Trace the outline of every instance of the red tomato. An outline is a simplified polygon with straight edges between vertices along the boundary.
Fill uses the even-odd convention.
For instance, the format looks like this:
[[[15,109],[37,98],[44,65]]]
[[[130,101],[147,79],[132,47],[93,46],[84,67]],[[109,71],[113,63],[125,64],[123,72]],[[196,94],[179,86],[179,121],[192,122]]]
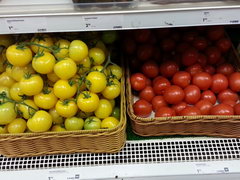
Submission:
[[[208,43],[206,39],[207,38],[201,37],[196,37],[194,41],[193,40],[193,45],[196,49],[200,50],[200,51],[205,49],[208,45]]]
[[[155,95],[152,87],[151,86],[147,86],[142,90],[141,91],[139,94],[139,97],[142,99],[147,100],[145,101],[151,102],[152,99]]]
[[[238,102],[238,94],[234,92],[230,89],[228,89],[221,91],[218,95],[218,101],[221,102],[225,101],[226,100],[231,100],[236,102],[237,100]]]
[[[219,48],[222,53],[224,53],[228,51],[231,47],[232,46],[231,41],[227,38],[222,38],[218,40],[216,44],[218,48]]]
[[[209,115],[210,113],[210,111],[213,106],[213,105],[210,101],[206,100],[201,100],[194,105],[200,110],[202,115]]]
[[[196,31],[188,31],[190,32],[185,32],[183,35],[183,41],[188,42],[189,42],[189,43],[194,41],[198,34],[198,32]]]
[[[234,108],[235,115],[240,115],[240,104],[239,103],[235,105]]]
[[[225,100],[221,103],[223,104],[227,104],[231,106],[232,107],[234,107],[236,105],[236,101],[230,100]]]
[[[190,66],[185,70],[191,74],[191,76],[194,76],[196,73],[203,72],[202,66],[198,63],[196,64],[195,64],[191,66]]]
[[[137,101],[133,104],[134,115],[135,114],[137,116],[145,118],[150,116],[152,111],[152,106],[148,101],[141,99]]]
[[[216,71],[214,67],[210,65],[208,65],[204,67],[204,71],[212,75],[215,74],[215,70]]]
[[[146,87],[146,83],[147,79],[142,73],[134,73],[136,74],[132,74],[130,79],[131,85],[131,86],[134,90],[139,91],[145,88]]]
[[[179,43],[176,47],[176,51],[179,53],[182,53],[186,51],[186,50],[190,48],[190,45],[189,44],[185,42],[183,42]]]
[[[175,73],[179,71],[179,67],[177,63],[173,61],[165,61],[167,62],[163,62],[160,66],[159,70],[161,74],[165,77],[172,77]]]
[[[205,90],[209,89],[212,84],[212,76],[208,73],[204,72],[200,72],[198,73],[197,73],[193,76],[192,83],[193,84],[199,87],[200,90]]]
[[[216,70],[217,73],[219,73],[223,74],[227,76],[231,74],[235,71],[233,66],[232,65],[228,63],[224,63],[224,64],[219,65]]]
[[[137,41],[135,42],[142,43],[147,42],[150,38],[151,34],[151,30],[147,29],[138,29],[140,30],[135,30],[134,33],[134,39]]]
[[[157,38],[155,34],[153,33],[151,33],[148,41],[150,44],[156,44],[157,42]]]
[[[137,50],[137,56],[139,60],[144,61],[148,60],[149,59],[153,56],[154,47],[150,44],[142,44],[144,45],[140,45]]]
[[[201,115],[201,111],[196,107],[192,106],[187,106],[186,108],[181,111],[179,115],[182,116],[194,116]]]
[[[207,35],[210,40],[215,41],[219,39],[224,36],[224,30],[223,26],[213,26],[209,28],[207,32]]]
[[[227,89],[228,85],[228,80],[225,75],[221,74],[216,74],[212,76],[212,82],[211,89],[214,93],[218,93],[226,89]]]
[[[188,49],[183,53],[182,58],[182,64],[186,66],[190,66],[193,65],[197,62],[198,58],[198,54],[197,50],[193,48],[190,48]]]
[[[160,95],[164,95],[162,94],[166,91],[164,90],[171,85],[168,79],[165,78],[161,76],[159,76],[153,80],[153,89],[155,94]]]
[[[234,72],[236,73],[232,73],[229,77],[229,85],[230,89],[236,92],[239,92],[240,90],[240,72]]]
[[[185,96],[184,101],[189,104],[194,104],[198,102],[201,96],[201,94],[200,90],[197,86],[193,85],[191,85],[187,86],[184,90]]]
[[[203,100],[207,100],[213,104],[213,106],[216,102],[216,98],[215,94],[211,91],[209,90],[204,91],[201,95],[201,99]]]
[[[199,53],[197,61],[202,67],[205,67],[207,63],[207,57],[203,54]]]
[[[216,66],[219,66],[226,62],[225,58],[224,58],[222,55],[216,64]]]
[[[126,52],[128,54],[134,54],[134,52],[135,52],[137,47],[135,41],[133,39],[127,38],[128,39],[124,39],[123,44],[123,48],[124,52]]]
[[[140,62],[142,62],[135,57],[129,57],[128,60],[130,61],[130,65],[132,69],[139,69],[140,67]]]
[[[153,59],[157,61],[158,62],[160,62],[162,57],[160,50],[156,47],[154,47],[153,52]]]
[[[221,53],[219,49],[216,47],[212,46],[207,48],[205,53],[207,57],[207,60],[209,64],[216,64],[220,58],[221,57]]]
[[[162,28],[160,29],[156,29],[155,31],[158,38],[161,39],[165,38],[170,34],[171,30],[168,28]]]
[[[175,31],[171,33],[171,39],[172,39],[176,42],[180,40],[180,36],[181,36],[179,32],[177,31]]]
[[[176,45],[174,40],[172,39],[163,39],[160,44],[161,49],[164,51],[168,52],[174,50],[174,49]]]
[[[179,103],[175,105],[172,106],[172,110],[173,108],[178,116],[179,115],[181,111],[187,107],[187,103],[186,102],[183,102]]]
[[[141,69],[143,74],[147,77],[149,78],[153,78],[157,76],[159,72],[159,69],[157,63],[156,63],[153,61],[148,61],[143,64]]]
[[[153,111],[155,111],[161,107],[167,106],[167,104],[163,97],[164,96],[157,96],[153,97],[153,98],[151,102],[152,104]]]
[[[213,106],[210,112],[211,115],[234,115],[234,111],[232,107],[230,105],[226,104],[219,104],[214,106]]]
[[[173,84],[177,85],[183,88],[184,88],[189,85],[191,81],[191,77],[190,73],[189,73],[185,71],[178,71],[180,72],[176,72],[174,75],[172,80]]]
[[[155,113],[155,117],[168,117],[175,116],[176,115],[175,111],[171,108],[167,107],[160,107]]]
[[[177,104],[181,102],[184,98],[184,92],[181,87],[174,85],[167,87],[165,91],[163,96],[166,102],[170,104]]]
[[[152,86],[152,82],[148,77],[146,81],[146,86]]]

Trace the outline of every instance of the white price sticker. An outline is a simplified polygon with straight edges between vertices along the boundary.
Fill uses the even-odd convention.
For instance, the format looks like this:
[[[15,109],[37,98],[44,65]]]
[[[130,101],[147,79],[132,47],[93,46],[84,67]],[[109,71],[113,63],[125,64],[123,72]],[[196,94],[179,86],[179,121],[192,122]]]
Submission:
[[[83,17],[84,28],[88,30],[91,29],[91,30],[98,29],[98,30],[105,29],[122,29],[123,27],[123,15],[102,15],[98,16],[83,16],[82,19]]]
[[[67,172],[69,171],[61,170],[51,170],[53,171],[49,171],[49,176],[48,174],[47,180],[80,180],[80,174],[75,174]]]
[[[8,32],[15,33],[32,32],[47,32],[47,27],[46,18],[42,17],[26,17],[22,18],[5,18],[5,22],[8,30],[10,31]]]
[[[213,174],[218,173],[222,174],[223,173],[229,173],[230,169],[229,171],[229,167],[225,166],[213,165],[214,164],[204,163],[197,163],[195,167],[196,167],[196,170],[198,174]]]

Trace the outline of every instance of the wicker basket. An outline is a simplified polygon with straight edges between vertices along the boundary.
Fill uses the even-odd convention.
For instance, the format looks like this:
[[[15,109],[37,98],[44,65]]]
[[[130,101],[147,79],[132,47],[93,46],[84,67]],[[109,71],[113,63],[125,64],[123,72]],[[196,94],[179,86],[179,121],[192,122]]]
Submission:
[[[34,156],[51,154],[70,153],[79,153],[83,152],[100,153],[113,153],[117,152],[121,150],[125,144],[126,138],[126,115],[125,92],[125,82],[124,77],[121,80],[121,117],[119,125],[113,129],[89,130],[58,132],[33,133],[17,134],[0,134],[0,141],[1,144],[0,149],[0,154],[9,157],[19,157]]]
[[[230,116],[215,116],[211,115],[193,116],[177,116],[171,117],[147,118],[143,118],[135,116],[134,112],[132,107],[134,99],[130,83],[130,71],[128,67],[127,72],[127,103],[127,108],[128,114],[131,120],[132,128],[135,133],[141,136],[151,136],[174,135],[197,135],[227,137],[240,137],[240,116],[236,115]],[[239,63],[240,63],[238,55],[236,51],[232,45],[232,48],[228,55],[228,61],[232,63],[236,68],[240,67]]]

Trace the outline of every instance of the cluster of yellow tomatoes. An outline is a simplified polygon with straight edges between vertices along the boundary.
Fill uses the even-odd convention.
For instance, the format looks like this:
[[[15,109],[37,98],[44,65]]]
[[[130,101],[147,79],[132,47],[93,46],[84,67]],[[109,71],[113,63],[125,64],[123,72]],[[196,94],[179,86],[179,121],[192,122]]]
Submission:
[[[52,37],[47,34],[36,34],[29,40],[22,42],[14,43],[12,36],[4,35],[0,36],[0,45],[4,46],[0,58],[0,133],[46,132],[47,131],[86,130],[105,129],[114,128],[119,124],[120,118],[120,110],[114,100],[121,94],[121,86],[120,81],[123,73],[121,67],[111,62],[109,54],[105,45],[102,41],[97,41],[95,47],[89,48],[84,41],[78,40],[69,41],[65,39]]]

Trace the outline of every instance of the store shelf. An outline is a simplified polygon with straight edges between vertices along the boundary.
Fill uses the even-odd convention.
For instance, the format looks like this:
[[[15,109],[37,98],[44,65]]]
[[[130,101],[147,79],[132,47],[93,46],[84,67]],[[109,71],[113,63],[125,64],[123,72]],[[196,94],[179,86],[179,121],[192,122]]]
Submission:
[[[165,27],[194,26],[200,25],[229,24],[240,24],[240,1],[236,0],[222,0],[208,1],[204,0],[200,1],[188,0],[174,0],[168,1],[164,0],[158,1],[138,1],[136,0],[130,3],[120,3],[107,6],[104,4],[97,4],[97,6],[90,4],[74,4],[69,0],[58,0],[53,2],[44,0],[40,3],[34,0],[31,5],[26,5],[30,2],[24,0],[19,3],[19,1],[10,0],[10,2],[3,0],[0,3],[0,34],[26,33],[45,32],[59,32],[101,30],[124,29],[150,28]]]
[[[139,141],[128,141],[124,149],[120,152],[116,154],[93,154],[89,153],[77,154],[73,154],[53,155],[36,157],[18,158],[12,158],[0,157],[0,173],[1,179],[22,179],[29,180],[34,178],[36,180],[40,179],[53,180],[81,179],[131,179],[135,176],[135,179],[156,179],[160,177],[164,179],[189,179],[194,180],[203,178],[207,176],[208,179],[240,179],[240,139],[195,137],[191,138],[181,138],[157,140]]]

